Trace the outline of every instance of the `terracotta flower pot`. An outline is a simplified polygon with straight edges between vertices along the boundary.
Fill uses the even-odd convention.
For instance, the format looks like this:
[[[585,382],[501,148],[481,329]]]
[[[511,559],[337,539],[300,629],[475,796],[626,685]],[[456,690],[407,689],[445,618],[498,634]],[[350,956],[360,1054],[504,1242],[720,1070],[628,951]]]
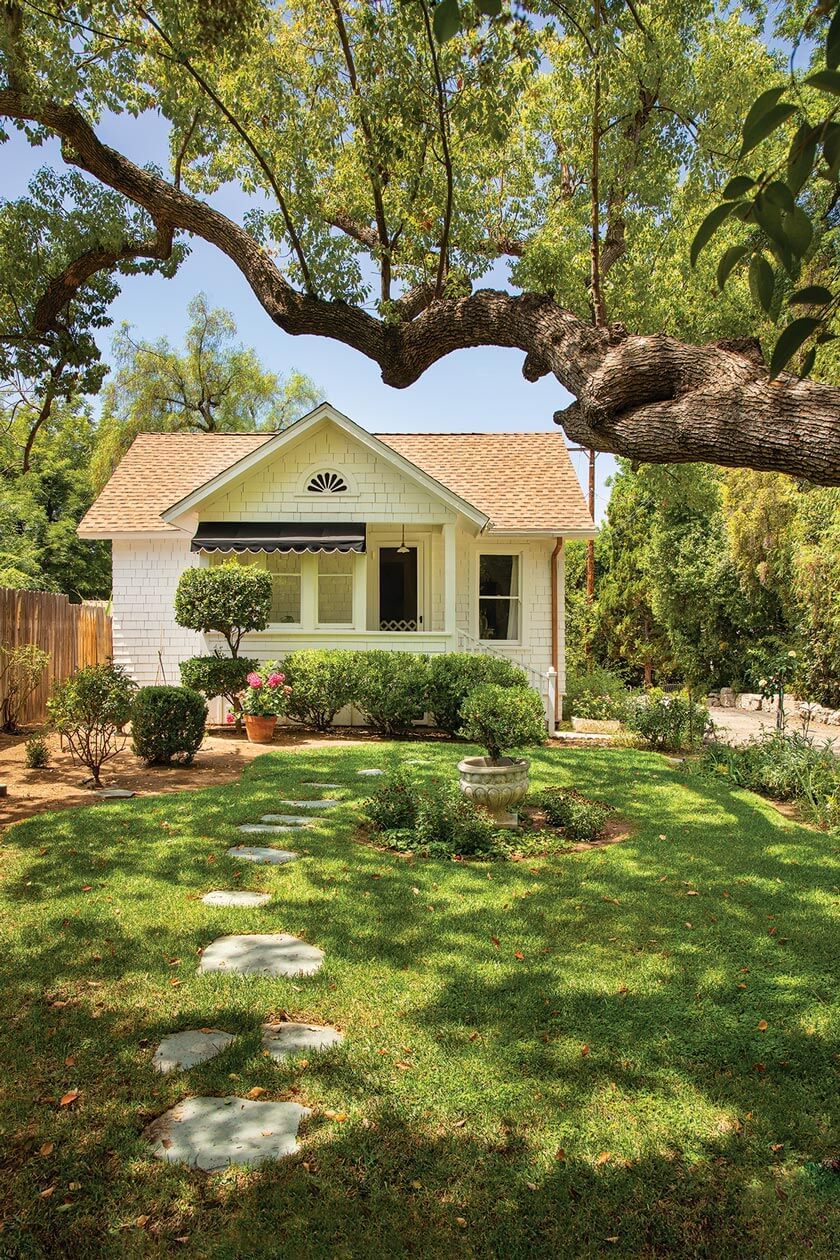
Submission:
[[[265,744],[272,742],[277,721],[277,717],[273,715],[269,716],[260,716],[245,714],[246,733],[250,742]]]
[[[529,783],[529,760],[521,758],[502,758],[497,764],[484,757],[467,757],[458,764],[460,775],[459,786],[462,793],[475,804],[486,808],[499,827],[517,828],[519,824],[516,810],[527,794]]]

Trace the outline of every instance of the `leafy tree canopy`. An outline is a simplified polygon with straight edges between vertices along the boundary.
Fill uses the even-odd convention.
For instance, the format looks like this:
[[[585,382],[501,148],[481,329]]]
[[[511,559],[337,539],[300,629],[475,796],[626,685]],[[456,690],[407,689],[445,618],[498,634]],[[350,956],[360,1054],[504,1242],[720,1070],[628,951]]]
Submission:
[[[473,345],[521,348],[529,380],[551,372],[578,400],[557,417],[574,441],[664,463],[704,459],[788,471],[829,482],[840,478],[840,398],[822,385],[786,381],[784,394],[771,388],[757,355],[739,340],[767,327],[750,306],[748,277],[734,273],[723,300],[714,301],[714,260],[702,256],[696,275],[689,270],[689,241],[730,176],[749,104],[761,90],[784,82],[782,63],[762,39],[763,9],[753,18],[708,0],[508,4],[369,0],[230,0],[212,7],[194,0],[88,0],[84,5],[15,0],[5,7],[0,59],[0,113],[36,140],[45,132],[61,136],[66,160],[149,215],[161,255],[173,239],[197,234],[231,257],[272,319],[285,331],[334,337],[376,360],[387,383],[404,388],[443,355]],[[101,143],[95,130],[106,112],[136,115],[155,110],[170,123],[171,164],[166,176]],[[218,191],[233,181],[252,201],[242,224],[215,209]],[[772,163],[787,149],[789,138],[773,133],[755,150]],[[507,261],[509,291],[475,289],[482,278],[496,278]],[[722,346],[691,346],[679,339],[727,339]],[[831,248],[820,229],[813,248]]]

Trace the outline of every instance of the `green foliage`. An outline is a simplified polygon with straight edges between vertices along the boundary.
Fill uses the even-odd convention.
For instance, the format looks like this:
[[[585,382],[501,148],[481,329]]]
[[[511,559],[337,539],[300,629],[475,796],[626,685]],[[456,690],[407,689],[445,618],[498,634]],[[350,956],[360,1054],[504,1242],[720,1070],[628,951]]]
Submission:
[[[521,668],[504,659],[477,653],[441,653],[430,656],[427,707],[438,728],[455,735],[462,725],[462,707],[467,694],[478,685],[490,683],[505,687],[528,687],[527,675]]]
[[[232,562],[227,562],[220,565],[188,568],[180,576],[175,599],[175,614],[177,623],[189,629],[206,633],[214,631],[220,633],[227,642],[233,657],[237,656],[240,642],[244,634],[265,629],[270,617],[272,594],[271,575],[265,570]]]
[[[578,697],[575,703],[575,713],[570,716],[599,721],[622,721],[626,709],[626,699],[622,696],[613,696],[606,693],[585,692]]]
[[[246,684],[247,675],[258,668],[259,662],[254,659],[238,657],[225,657],[217,653],[209,655],[190,658],[181,662],[179,668],[183,687],[200,693],[208,700],[223,696],[233,704]]]
[[[147,765],[160,764],[167,765],[176,760],[185,764],[191,763],[203,740],[207,706],[203,698],[197,691],[175,686],[150,686],[140,688],[134,696],[131,711],[132,749]]]
[[[433,778],[420,784],[405,767],[399,766],[391,770],[364,806],[365,816],[379,839],[392,848],[431,857],[471,856],[489,857],[501,852],[496,841],[496,830],[491,819],[463,796],[454,784]]]
[[[840,762],[832,747],[815,743],[812,739],[794,732],[775,731],[767,733],[741,747],[715,743],[706,748],[703,765],[706,770],[724,777],[735,786],[749,789],[775,799],[796,801],[804,816],[827,830],[840,829]]]
[[[337,712],[354,699],[359,673],[359,654],[341,649],[303,649],[288,654],[283,660],[283,667],[293,691],[288,698],[286,712],[292,719],[320,731],[328,730]]]
[[[102,766],[124,748],[126,738],[123,729],[130,719],[135,685],[123,668],[112,664],[102,664],[83,668],[55,687],[47,706],[52,724],[69,746],[74,757],[90,770],[96,787],[101,785],[100,775]]]
[[[50,761],[50,753],[45,739],[40,736],[33,736],[25,743],[25,763],[27,768],[34,770],[48,768]]]
[[[462,705],[463,726],[459,733],[466,740],[484,747],[490,760],[497,763],[502,757],[504,750],[516,750],[545,743],[546,734],[545,714],[541,697],[530,688],[512,688],[489,683],[478,686],[469,692]]]
[[[532,795],[530,803],[543,810],[550,825],[555,827],[562,828],[567,839],[573,842],[593,842],[601,836],[607,819],[613,811],[612,807],[604,803],[590,800],[573,789],[550,787]]]
[[[779,333],[770,357],[770,377],[776,377],[808,346],[799,366],[800,375],[807,376],[814,366],[819,348],[834,340],[838,307],[836,250],[830,235],[835,225],[833,211],[840,185],[840,127],[836,97],[840,91],[840,74],[837,70],[840,6],[834,5],[832,21],[825,27],[826,8],[808,16],[806,30],[812,40],[820,24],[825,38],[815,42],[810,73],[803,75],[791,69],[788,81],[762,91],[753,102],[743,122],[739,163],[760,146],[759,175],[739,175],[723,189],[723,201],[707,213],[696,234],[691,248],[692,266],[726,219],[738,220],[748,235],[746,244],[728,248],[719,265],[718,280],[721,290],[736,267],[747,263],[752,299],[774,319],[781,314],[777,294],[784,290],[789,306],[808,306],[811,313],[790,319]],[[804,278],[807,282],[792,293]],[[824,60],[826,67],[814,70]]]
[[[4,732],[15,733],[18,729],[18,722],[30,697],[38,686],[49,662],[50,654],[31,642],[14,647],[4,644],[0,645],[0,693],[3,697],[0,709],[0,727]]]
[[[627,727],[641,736],[649,746],[660,751],[691,752],[701,746],[704,738],[713,728],[707,709],[689,696],[674,693],[666,694],[660,689],[654,689],[647,693],[636,697],[628,702],[625,718]]]
[[[825,704],[840,707],[840,546],[840,489],[812,489],[801,496],[791,530],[792,550],[792,583],[801,647],[801,666],[799,680],[806,695]]]
[[[413,829],[416,820],[418,796],[418,784],[413,774],[405,766],[396,766],[385,775],[370,798],[363,803],[363,813],[376,832]]]
[[[615,672],[595,663],[588,669],[574,668],[567,673],[564,703],[565,716],[596,717],[595,708],[603,708],[608,716],[622,717],[626,697],[626,686],[623,678]]]
[[[354,703],[359,707],[372,727],[382,735],[402,735],[416,722],[425,714],[429,671],[428,658],[415,653],[374,650],[358,653],[356,668]]]

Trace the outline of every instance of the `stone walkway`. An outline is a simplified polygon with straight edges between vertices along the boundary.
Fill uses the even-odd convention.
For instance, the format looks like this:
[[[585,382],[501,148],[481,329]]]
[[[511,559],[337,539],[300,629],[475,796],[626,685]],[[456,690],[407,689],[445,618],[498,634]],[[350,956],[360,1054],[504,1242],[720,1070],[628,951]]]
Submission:
[[[237,1164],[258,1165],[296,1152],[299,1123],[309,1110],[295,1103],[258,1101],[244,1098],[188,1097],[156,1119],[143,1134],[153,1156],[209,1172]],[[198,973],[233,972],[244,976],[255,974],[289,978],[313,975],[323,966],[324,951],[286,933],[250,933],[217,937],[202,951]],[[213,1027],[178,1031],[164,1038],[154,1053],[153,1066],[160,1073],[187,1071],[225,1051],[236,1039],[236,1035]],[[260,1031],[265,1054],[278,1063],[300,1052],[319,1053],[340,1044],[344,1036],[332,1026],[289,1022],[263,1024]],[[264,814],[258,823],[240,824],[240,833],[266,835],[299,832],[313,824],[312,813]],[[271,901],[270,893],[220,889],[203,894],[201,901],[211,907],[254,908]],[[282,865],[300,858],[298,853],[275,848],[237,845],[226,850],[231,858],[263,864]],[[284,800],[280,804],[299,811],[329,810],[343,803],[336,798]],[[305,786],[334,790],[343,784],[309,784]],[[361,772],[380,775],[379,769]]]

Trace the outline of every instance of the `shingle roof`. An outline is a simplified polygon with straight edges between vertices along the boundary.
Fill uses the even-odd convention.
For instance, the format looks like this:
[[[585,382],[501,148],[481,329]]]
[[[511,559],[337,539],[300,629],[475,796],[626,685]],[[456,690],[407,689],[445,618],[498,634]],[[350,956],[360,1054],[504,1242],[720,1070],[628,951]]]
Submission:
[[[419,433],[375,435],[386,445],[490,517],[492,530],[510,530],[564,532],[592,529],[592,522],[560,431],[520,433]],[[139,434],[79,526],[80,534],[99,536],[129,532],[171,532],[176,528],[162,519],[162,513],[271,439],[275,434]]]

